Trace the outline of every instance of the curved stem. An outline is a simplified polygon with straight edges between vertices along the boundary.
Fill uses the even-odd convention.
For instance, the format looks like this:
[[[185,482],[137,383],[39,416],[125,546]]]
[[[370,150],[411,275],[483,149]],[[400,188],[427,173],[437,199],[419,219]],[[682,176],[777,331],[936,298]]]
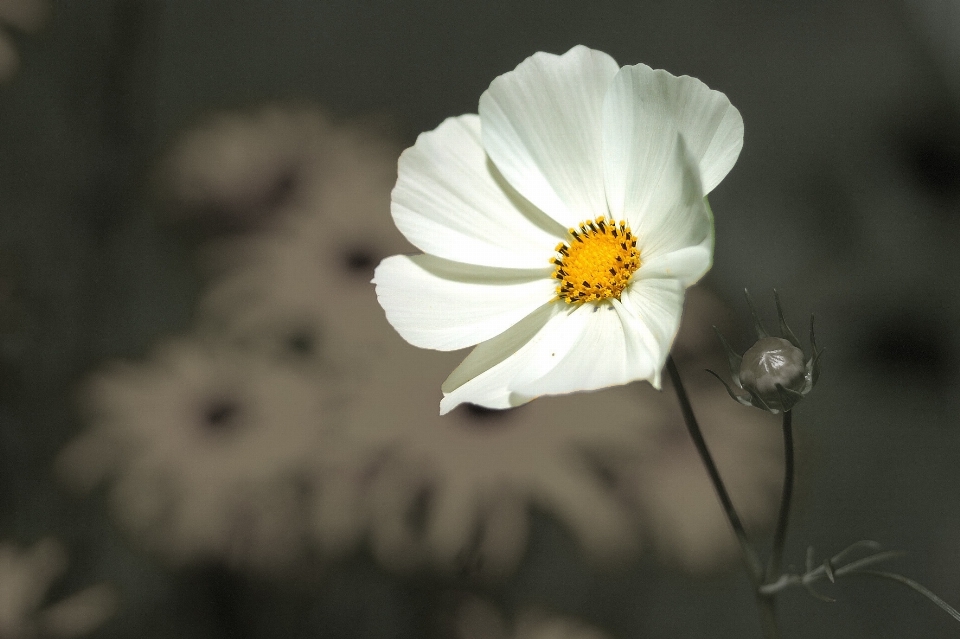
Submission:
[[[914,590],[935,604],[956,620],[960,622],[960,613],[931,591],[917,582],[911,579],[901,575],[884,571],[866,570],[859,570],[849,573],[852,575],[859,575],[870,576],[892,580],[902,584]]]
[[[771,561],[768,567],[766,582],[771,582],[778,578],[781,570],[794,481],[794,452],[792,428],[792,410],[783,412],[783,432],[785,461],[781,503],[773,545]]]
[[[760,588],[764,575],[763,565],[759,556],[749,542],[746,532],[721,478],[717,467],[708,449],[690,403],[678,369],[671,355],[667,357],[666,367],[674,387],[687,428],[715,489],[724,511],[740,545],[744,562],[753,585],[764,637],[768,639],[777,639],[779,635],[774,606],[775,600],[772,596],[761,593]]]
[[[724,511],[740,544],[749,573],[755,585],[759,585],[763,578],[763,569],[761,560],[749,542],[745,530],[719,474],[717,467],[706,445],[678,370],[672,356],[667,356],[666,367],[676,392],[686,425],[718,496]]]

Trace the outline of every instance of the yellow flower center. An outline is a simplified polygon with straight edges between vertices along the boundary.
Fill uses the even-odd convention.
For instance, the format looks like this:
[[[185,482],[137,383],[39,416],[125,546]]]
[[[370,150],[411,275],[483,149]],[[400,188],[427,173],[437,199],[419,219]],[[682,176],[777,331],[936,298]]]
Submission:
[[[637,241],[624,221],[618,222],[599,216],[596,220],[584,222],[576,229],[569,229],[571,239],[565,243],[561,243],[556,247],[557,257],[550,259],[555,266],[553,277],[558,280],[557,296],[570,305],[619,297],[630,281],[632,275],[641,265],[640,253],[636,246]]]

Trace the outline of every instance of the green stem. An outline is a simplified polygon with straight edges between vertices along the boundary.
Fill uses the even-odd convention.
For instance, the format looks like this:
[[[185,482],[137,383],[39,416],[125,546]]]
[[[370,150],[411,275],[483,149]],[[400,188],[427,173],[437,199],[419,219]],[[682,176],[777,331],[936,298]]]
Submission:
[[[780,508],[773,546],[771,561],[768,567],[766,582],[773,582],[780,576],[793,489],[794,479],[794,452],[792,428],[792,410],[783,412],[783,433],[785,462],[784,471],[784,478]]]
[[[666,363],[667,370],[673,384],[687,428],[713,485],[729,522],[740,545],[744,562],[753,585],[764,635],[768,639],[775,639],[779,637],[772,597],[761,594],[759,590],[764,574],[763,565],[758,554],[750,544],[744,527],[721,478],[717,467],[708,449],[697,421],[677,367],[672,356],[668,356]]]

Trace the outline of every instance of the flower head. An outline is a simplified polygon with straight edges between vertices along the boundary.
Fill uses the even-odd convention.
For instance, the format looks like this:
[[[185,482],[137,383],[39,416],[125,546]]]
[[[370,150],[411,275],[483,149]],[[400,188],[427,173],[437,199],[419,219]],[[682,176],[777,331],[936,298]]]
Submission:
[[[710,372],[724,384],[730,396],[742,404],[763,409],[775,414],[791,410],[817,383],[820,373],[820,357],[822,350],[817,348],[812,315],[810,327],[811,356],[806,358],[801,343],[786,323],[778,293],[774,291],[780,328],[782,337],[771,337],[761,322],[748,292],[746,296],[753,315],[758,341],[741,356],[732,349],[719,331],[716,332],[728,354],[732,380],[738,390],[746,391],[747,396],[737,393],[716,373]]]
[[[422,348],[453,350],[478,345],[442,385],[441,414],[466,401],[490,408],[514,407],[542,394],[560,394],[646,380],[659,387],[661,371],[680,322],[684,292],[712,266],[713,217],[705,197],[733,167],[742,146],[743,120],[727,98],[692,77],[678,77],[641,65],[620,68],[610,56],[578,45],[562,56],[538,53],[494,81],[480,99],[479,114],[451,118],[424,135],[400,157],[398,181],[392,195],[392,213],[398,228],[424,255],[388,257],[375,271],[376,292],[390,322],[407,341]]]

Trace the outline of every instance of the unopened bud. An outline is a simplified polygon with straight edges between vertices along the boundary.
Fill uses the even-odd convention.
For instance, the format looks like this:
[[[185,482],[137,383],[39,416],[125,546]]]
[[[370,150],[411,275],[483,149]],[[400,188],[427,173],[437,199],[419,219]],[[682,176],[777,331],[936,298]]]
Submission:
[[[779,407],[781,403],[777,386],[801,393],[806,385],[806,363],[803,351],[785,339],[774,337],[763,337],[744,353],[740,368],[740,380],[743,387],[762,399],[768,406]]]

